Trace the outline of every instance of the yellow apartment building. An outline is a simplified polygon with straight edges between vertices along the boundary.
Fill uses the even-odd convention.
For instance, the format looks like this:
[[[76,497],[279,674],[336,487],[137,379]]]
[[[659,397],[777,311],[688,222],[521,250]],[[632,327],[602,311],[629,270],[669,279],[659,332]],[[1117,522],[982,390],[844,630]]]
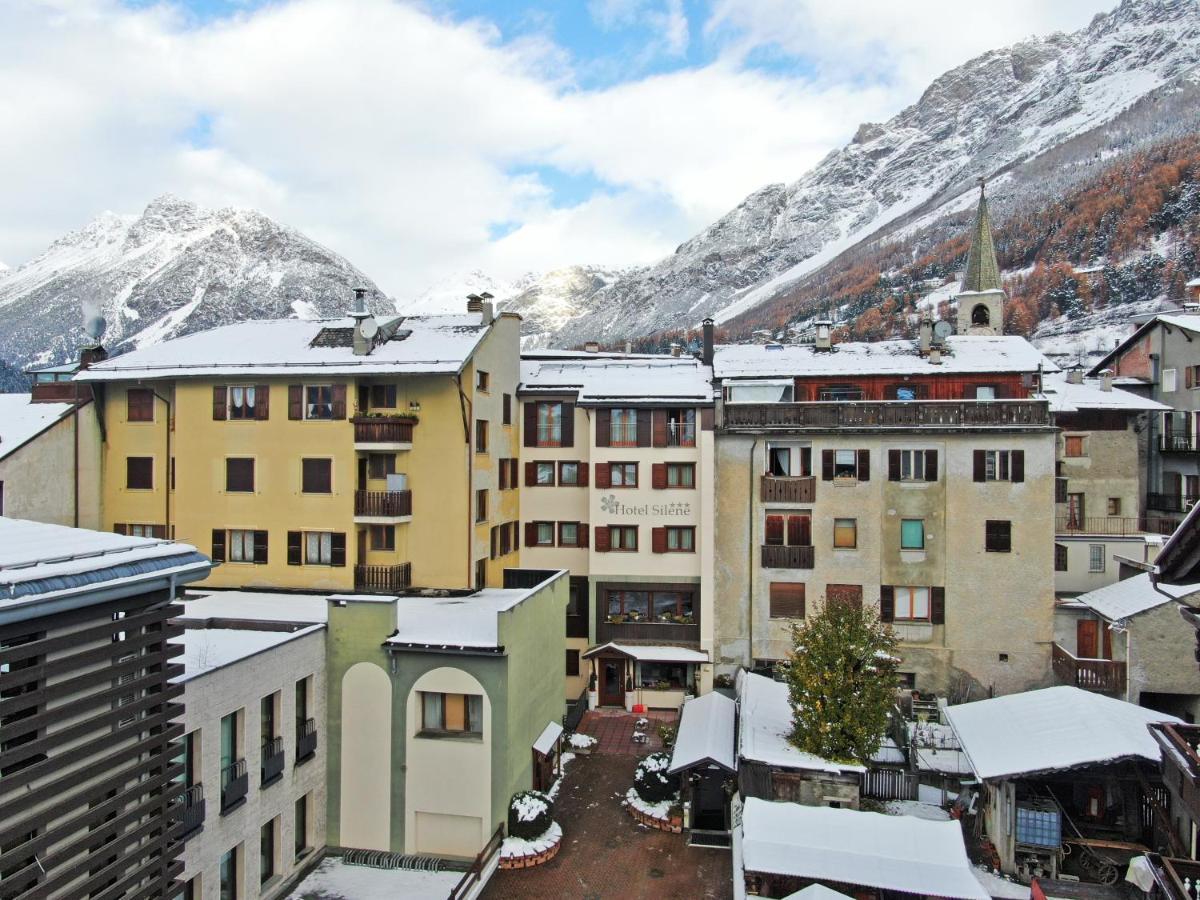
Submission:
[[[503,568],[518,565],[517,410],[520,318],[477,302],[463,315],[404,317],[378,323],[360,306],[344,320],[252,320],[164,342],[94,364],[76,376],[94,387],[102,432],[102,517],[105,528],[128,534],[166,534],[202,548],[220,564],[207,582],[213,586],[373,592],[393,592],[410,587],[451,588],[500,585]]]

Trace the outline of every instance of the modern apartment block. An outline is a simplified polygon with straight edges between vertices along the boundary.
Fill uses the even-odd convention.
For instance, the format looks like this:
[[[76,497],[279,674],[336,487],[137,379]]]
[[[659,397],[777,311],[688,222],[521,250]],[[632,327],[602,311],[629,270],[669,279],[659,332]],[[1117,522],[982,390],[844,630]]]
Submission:
[[[541,352],[523,356],[520,395],[523,416],[521,512],[524,525],[523,565],[570,570],[571,593],[566,622],[566,696],[570,701],[582,696],[594,674],[596,704],[678,708],[685,693],[710,689],[714,613],[711,576],[714,542],[713,475],[713,401],[709,367],[691,357]]]
[[[515,564],[518,531],[516,390],[519,374],[519,316],[493,313],[481,300],[465,315],[399,318],[377,323],[359,304],[347,319],[326,321],[251,321],[194,334],[95,363],[77,374],[76,381],[94,386],[101,423],[104,527],[129,534],[160,533],[190,540],[221,563],[211,581],[215,586],[394,592],[414,584],[435,588],[499,583],[503,567]]]
[[[185,768],[176,758],[183,729],[177,721],[183,687],[172,680],[182,672],[172,640],[181,630],[168,621],[180,608],[173,603],[183,585],[206,577],[211,563],[189,545],[0,517],[0,811],[0,898],[161,898],[175,895],[181,871],[179,831],[183,808],[178,782]]]

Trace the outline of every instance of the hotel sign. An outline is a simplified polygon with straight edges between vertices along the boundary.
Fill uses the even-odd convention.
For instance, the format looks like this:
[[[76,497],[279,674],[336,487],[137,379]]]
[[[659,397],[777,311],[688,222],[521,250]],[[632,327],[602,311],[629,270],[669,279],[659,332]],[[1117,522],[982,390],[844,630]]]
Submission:
[[[686,518],[692,515],[691,502],[627,504],[618,499],[613,493],[601,497],[600,504],[601,511],[608,515],[621,516],[670,518],[675,517]]]

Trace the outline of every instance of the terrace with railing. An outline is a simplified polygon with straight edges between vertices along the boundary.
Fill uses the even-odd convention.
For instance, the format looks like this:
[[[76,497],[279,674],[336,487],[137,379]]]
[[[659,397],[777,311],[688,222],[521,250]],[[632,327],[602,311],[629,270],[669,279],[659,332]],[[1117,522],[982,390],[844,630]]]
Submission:
[[[1191,453],[1200,452],[1200,442],[1196,435],[1184,433],[1166,433],[1159,436],[1159,448],[1161,452],[1172,453]]]
[[[406,589],[411,586],[411,563],[403,563],[394,565],[355,565],[354,570],[354,580],[355,590],[370,593],[391,593]]]
[[[1077,534],[1123,536],[1136,536],[1145,533],[1144,521],[1137,517],[1116,517],[1112,516],[1102,517],[1058,516],[1055,522],[1055,529],[1057,534]]]
[[[760,481],[760,500],[764,503],[803,503],[807,504],[815,502],[815,494],[816,480],[814,476],[784,476],[762,475]]]
[[[174,808],[174,813],[178,816],[176,836],[180,840],[185,841],[199,830],[204,823],[206,812],[206,807],[203,788],[202,784],[196,784],[185,790]]]
[[[261,773],[261,785],[266,786],[275,782],[282,776],[285,762],[283,741],[282,737],[276,737],[262,744]]]
[[[391,445],[412,443],[415,420],[410,417],[384,416],[356,416],[351,419],[354,430],[354,440],[356,444]]]
[[[729,403],[724,406],[723,427],[726,431],[795,430],[874,430],[922,428],[959,430],[980,428],[995,429],[1026,429],[1032,427],[1052,427],[1047,401],[1038,400],[1009,400],[1005,401],[876,401],[773,403]]]
[[[358,490],[355,494],[355,516],[381,518],[403,518],[412,516],[412,490],[391,491],[387,490],[380,491]]]
[[[802,569],[813,569],[815,564],[815,551],[813,545],[790,545],[762,544],[761,549],[761,565],[765,568]]]
[[[1122,661],[1103,659],[1081,658],[1075,656],[1056,642],[1052,646],[1052,667],[1055,675],[1060,683],[1099,693],[1123,695],[1126,687],[1126,663]]]
[[[1198,900],[1200,896],[1200,862],[1193,860],[1163,856],[1157,853],[1146,853],[1146,857],[1156,882],[1152,891],[1147,895],[1155,900]]]

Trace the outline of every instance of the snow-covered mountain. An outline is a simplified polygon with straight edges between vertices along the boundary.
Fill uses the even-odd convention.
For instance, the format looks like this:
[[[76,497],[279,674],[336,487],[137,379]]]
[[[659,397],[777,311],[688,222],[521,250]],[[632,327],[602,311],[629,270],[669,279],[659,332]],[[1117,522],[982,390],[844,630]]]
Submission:
[[[553,340],[564,347],[589,339],[613,341],[662,329],[693,326],[707,314],[724,322],[782,294],[862,240],[899,238],[970,207],[979,176],[990,180],[993,212],[1001,218],[1020,204],[1069,185],[1072,175],[1116,152],[1131,149],[1163,135],[1195,128],[1200,115],[1200,6],[1195,0],[1123,0],[1119,7],[1078,32],[1033,39],[983,55],[939,77],[915,103],[884,124],[862,124],[852,141],[792,184],[768,184],[658,264],[629,273],[604,291],[604,301],[570,322]]]
[[[81,326],[85,310],[103,315],[109,323],[104,345],[119,350],[250,318],[337,316],[349,307],[352,287],[368,288],[371,307],[382,314],[394,308],[367,277],[341,257],[298,232],[255,211],[239,209],[206,210],[169,194],[153,200],[139,217],[104,213],[82,229],[56,240],[45,252],[16,269],[0,270],[0,358],[18,366],[72,359],[86,339]]]

